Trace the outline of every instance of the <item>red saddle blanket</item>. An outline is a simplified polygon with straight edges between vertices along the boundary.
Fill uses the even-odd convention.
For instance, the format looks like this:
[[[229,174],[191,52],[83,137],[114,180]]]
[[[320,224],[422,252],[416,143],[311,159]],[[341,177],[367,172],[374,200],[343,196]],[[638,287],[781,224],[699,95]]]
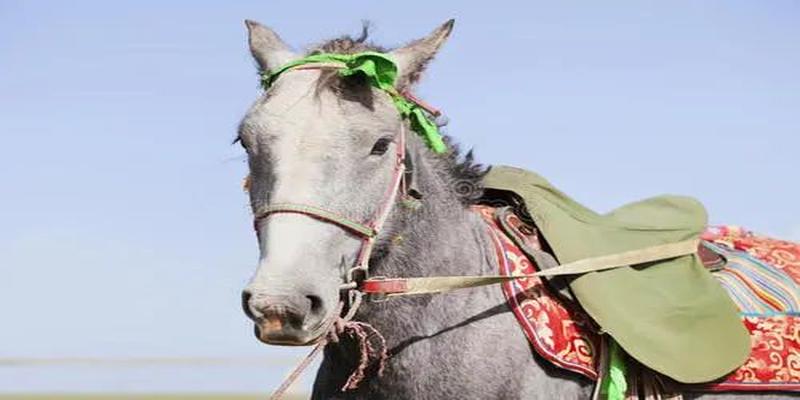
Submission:
[[[800,244],[758,236],[738,228],[728,227],[712,227],[703,234],[704,245],[724,258],[726,263],[712,272],[740,308],[742,321],[750,332],[752,343],[751,355],[743,365],[725,377],[712,383],[680,386],[683,391],[800,391]],[[522,329],[535,351],[554,365],[596,380],[598,375],[602,339],[597,326],[579,305],[552,288],[539,277],[506,282],[501,287]],[[497,264],[501,275],[532,274],[538,270],[536,266],[504,231],[495,219],[494,207],[480,206],[475,208],[486,221],[497,252]]]
[[[756,235],[737,227],[711,227],[703,235],[706,246],[724,257],[727,261],[723,268],[713,273],[738,306],[743,323],[750,332],[752,349],[750,356],[742,366],[721,380],[692,389],[716,391],[800,391],[800,244]]]
[[[542,279],[536,277],[505,282],[502,286],[509,305],[513,311],[523,331],[538,354],[557,366],[580,374],[594,380],[598,377],[597,363],[599,358],[600,338],[597,327],[579,305],[560,295],[545,284]],[[497,255],[497,263],[501,275],[510,275],[533,274],[539,269],[506,234],[495,219],[494,208],[485,206],[475,208],[483,216],[489,227],[490,236],[494,242]]]

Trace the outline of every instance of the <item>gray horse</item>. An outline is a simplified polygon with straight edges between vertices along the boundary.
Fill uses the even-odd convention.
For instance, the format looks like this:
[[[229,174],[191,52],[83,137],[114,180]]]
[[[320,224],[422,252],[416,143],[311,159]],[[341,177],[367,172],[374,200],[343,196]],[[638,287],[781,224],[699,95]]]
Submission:
[[[356,364],[358,352],[346,343],[327,346],[314,386],[313,399],[590,399],[594,383],[553,367],[534,354],[499,288],[492,286],[434,296],[427,295],[364,303],[355,318],[372,325],[385,336],[389,357],[382,375],[372,372],[356,390],[341,392],[341,387]],[[329,71],[310,69],[283,75],[250,107],[240,126],[238,138],[249,156],[251,205],[255,210],[272,203],[293,203],[317,205],[364,222],[377,211],[392,176],[396,134],[404,122],[388,96],[357,77],[342,78]],[[408,137],[408,156],[413,162],[413,185],[423,195],[421,208],[394,207],[370,260],[372,275],[391,276],[484,275],[497,273],[491,245],[483,220],[467,208],[481,196],[481,180],[487,168],[475,163],[470,153],[462,156],[452,142],[447,154],[433,154],[415,134]],[[243,293],[243,308],[255,324],[256,336],[265,343],[285,345],[307,345],[319,339],[336,316],[343,270],[353,264],[361,244],[360,239],[335,225],[299,214],[281,213],[267,217],[257,228],[261,255],[257,271]],[[426,37],[391,51],[366,43],[366,32],[360,38],[342,37],[321,44],[311,52],[352,53],[371,50],[389,53],[398,63],[398,88],[412,87],[450,33],[453,25],[450,20]],[[270,71],[298,58],[271,29],[247,20],[250,50],[261,70]],[[702,398],[783,398],[787,395],[716,395]]]

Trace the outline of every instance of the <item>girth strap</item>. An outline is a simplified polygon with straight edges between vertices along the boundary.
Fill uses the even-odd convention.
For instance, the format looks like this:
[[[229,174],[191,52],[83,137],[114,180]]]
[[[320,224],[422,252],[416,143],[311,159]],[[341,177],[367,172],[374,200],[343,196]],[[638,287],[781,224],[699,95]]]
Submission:
[[[511,280],[545,276],[576,275],[606,270],[633,265],[641,264],[693,254],[697,251],[699,239],[692,239],[684,241],[652,246],[640,249],[613,254],[583,259],[538,272],[534,274],[504,276],[500,275],[424,277],[406,278],[375,278],[364,280],[359,288],[363,293],[384,295],[391,297],[406,295],[427,294],[444,292],[458,289],[476,287],[496,284]]]

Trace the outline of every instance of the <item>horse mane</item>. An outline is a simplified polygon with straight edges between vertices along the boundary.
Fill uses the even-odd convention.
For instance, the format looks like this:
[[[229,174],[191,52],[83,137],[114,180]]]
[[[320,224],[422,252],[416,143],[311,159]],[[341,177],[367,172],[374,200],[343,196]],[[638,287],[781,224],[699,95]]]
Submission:
[[[484,189],[483,184],[483,178],[489,172],[490,167],[477,162],[472,149],[462,153],[460,145],[453,140],[451,136],[445,135],[444,140],[449,151],[436,157],[437,164],[436,171],[446,182],[450,182],[451,187],[461,203],[466,206],[478,203],[483,196]]]
[[[372,24],[368,21],[362,21],[362,30],[359,36],[355,38],[349,35],[344,35],[337,38],[331,39],[315,46],[310,50],[309,54],[328,53],[353,54],[366,51],[385,52],[387,49],[368,41]]]

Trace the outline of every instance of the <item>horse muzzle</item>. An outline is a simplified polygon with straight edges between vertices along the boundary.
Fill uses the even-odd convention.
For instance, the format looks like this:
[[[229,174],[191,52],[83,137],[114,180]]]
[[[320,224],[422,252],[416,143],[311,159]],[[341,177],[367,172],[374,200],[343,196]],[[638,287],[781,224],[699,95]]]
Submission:
[[[312,344],[319,340],[327,329],[327,316],[321,299],[316,296],[288,295],[282,296],[272,296],[264,295],[245,290],[242,295],[242,305],[245,313],[254,323],[255,336],[262,342],[268,344],[292,346],[300,346]]]

